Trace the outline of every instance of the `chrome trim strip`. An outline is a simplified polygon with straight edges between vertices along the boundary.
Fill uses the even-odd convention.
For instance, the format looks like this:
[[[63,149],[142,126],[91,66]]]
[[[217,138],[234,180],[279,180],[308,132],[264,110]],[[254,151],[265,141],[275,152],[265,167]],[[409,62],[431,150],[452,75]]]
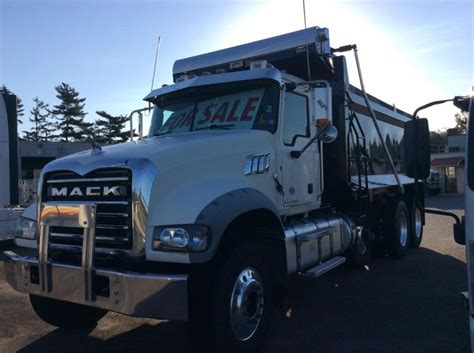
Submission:
[[[82,234],[72,233],[53,232],[52,232],[50,234],[51,237],[55,237],[73,239],[78,239],[82,238]]]
[[[99,212],[101,213],[97,213],[97,217],[107,217],[128,218],[129,216],[129,214],[127,213],[123,213],[109,212],[111,213],[103,212]]]
[[[129,239],[129,237],[116,237],[100,236],[96,236],[96,240],[102,241],[106,241],[118,243],[120,244],[122,242],[127,242]]]
[[[83,234],[71,233],[65,233],[51,232],[49,236],[54,237],[68,239],[79,239],[83,238]],[[95,239],[99,241],[106,241],[118,243],[122,243],[126,242],[131,238],[127,237],[118,237],[98,236],[96,235]],[[62,245],[67,247],[67,245],[63,244],[54,244],[54,248],[58,245]]]
[[[43,203],[43,205],[53,204],[57,204],[59,202],[64,205],[76,205],[82,203],[86,204],[92,202],[90,201],[83,201],[80,200],[76,201],[48,201]],[[127,205],[130,203],[127,201],[93,201],[93,203],[97,205],[104,204],[112,204],[123,205]]]
[[[107,177],[103,178],[84,178],[64,179],[57,179],[47,180],[48,185],[49,184],[66,183],[73,183],[94,182],[99,182],[120,181],[127,181],[130,179],[127,177]]]
[[[109,229],[126,230],[130,228],[128,226],[114,225],[103,225],[97,224],[96,227],[96,229]]]

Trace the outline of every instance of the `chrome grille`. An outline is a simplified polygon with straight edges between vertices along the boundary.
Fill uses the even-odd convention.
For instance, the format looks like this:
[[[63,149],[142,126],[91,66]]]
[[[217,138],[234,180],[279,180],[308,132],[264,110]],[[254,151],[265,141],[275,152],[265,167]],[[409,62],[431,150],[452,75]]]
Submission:
[[[117,169],[104,169],[91,172],[83,176],[69,171],[53,172],[45,177],[44,193],[41,199],[46,202],[51,201],[79,202],[83,201],[94,202],[97,206],[96,233],[96,248],[111,248],[130,249],[132,245],[131,196],[131,174],[129,170]],[[50,228],[50,244],[73,245],[82,246],[83,228],[60,227],[55,226]],[[112,189],[120,192],[119,196],[113,193],[105,195],[103,191]]]

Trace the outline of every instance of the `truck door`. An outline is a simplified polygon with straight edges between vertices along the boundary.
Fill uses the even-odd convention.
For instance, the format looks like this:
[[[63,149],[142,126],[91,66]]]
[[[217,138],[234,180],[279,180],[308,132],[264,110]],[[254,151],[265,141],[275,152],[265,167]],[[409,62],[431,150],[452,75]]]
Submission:
[[[285,91],[283,94],[283,110],[281,126],[281,149],[282,153],[281,158],[282,164],[283,206],[286,208],[294,207],[295,211],[289,213],[298,213],[306,210],[310,205],[319,203],[319,194],[320,190],[319,175],[319,157],[318,144],[314,143],[298,158],[294,158],[290,156],[291,151],[297,151],[302,149],[314,133],[314,126],[311,115],[312,111],[311,96],[311,92],[307,92],[307,88],[299,87],[292,91]]]

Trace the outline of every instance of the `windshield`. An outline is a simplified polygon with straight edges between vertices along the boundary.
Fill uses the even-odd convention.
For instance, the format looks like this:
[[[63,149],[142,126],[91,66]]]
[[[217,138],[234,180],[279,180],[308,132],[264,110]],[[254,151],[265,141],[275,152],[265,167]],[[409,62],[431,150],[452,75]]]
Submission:
[[[172,133],[212,129],[249,129],[264,130],[274,133],[277,126],[279,86],[272,81],[272,83],[255,83],[243,82],[221,85],[207,86],[184,90],[172,93],[162,98],[155,107],[149,132],[149,136],[155,136]]]

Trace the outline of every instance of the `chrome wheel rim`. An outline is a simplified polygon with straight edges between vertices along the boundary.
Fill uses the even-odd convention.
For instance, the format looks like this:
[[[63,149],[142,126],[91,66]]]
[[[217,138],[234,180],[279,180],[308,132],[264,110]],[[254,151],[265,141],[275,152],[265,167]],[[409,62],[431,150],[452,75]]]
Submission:
[[[258,272],[253,268],[248,267],[242,270],[237,277],[231,294],[230,311],[230,322],[233,333],[238,340],[243,341],[249,340],[255,333],[259,326],[263,314],[264,302],[264,292],[261,278]]]
[[[417,208],[419,207],[415,208],[415,236],[418,240],[421,236],[422,226],[422,221],[421,212],[419,208]]]
[[[405,247],[407,243],[408,237],[408,225],[407,216],[405,212],[401,212],[399,215],[399,236],[400,246]]]

